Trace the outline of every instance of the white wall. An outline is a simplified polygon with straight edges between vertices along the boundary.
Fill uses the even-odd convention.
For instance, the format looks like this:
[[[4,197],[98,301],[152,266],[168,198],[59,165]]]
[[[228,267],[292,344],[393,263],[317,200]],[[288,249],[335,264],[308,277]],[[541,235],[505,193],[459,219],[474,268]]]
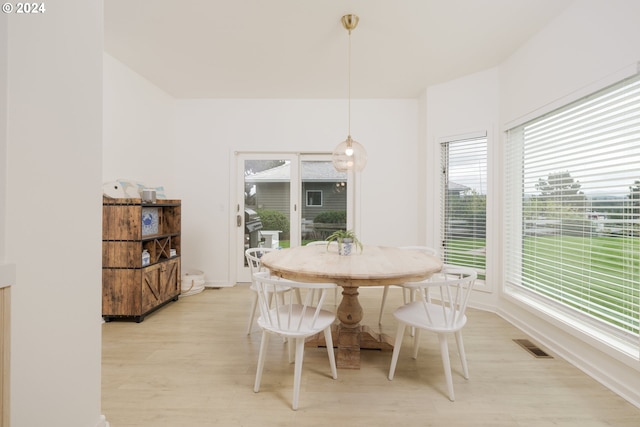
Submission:
[[[233,214],[230,205],[232,155],[233,151],[288,152],[330,152],[347,134],[347,101],[340,100],[176,100],[106,53],[104,59],[104,113],[103,182],[124,178],[165,186],[168,196],[182,199],[182,269],[198,269],[203,271],[209,284],[230,286],[232,279],[233,254],[228,250]],[[354,138],[362,143],[368,151],[368,165],[360,176],[362,209],[367,215],[360,216],[359,225],[364,243],[401,244],[417,244],[420,238],[415,231],[418,227],[418,109],[418,100],[352,100],[351,130]],[[389,227],[390,222],[398,226]]]
[[[229,270],[234,254],[230,254],[229,239],[232,225],[231,220],[235,213],[230,206],[230,177],[234,151],[295,152],[330,152],[347,135],[347,115],[346,100],[186,100],[177,102],[176,142],[174,156],[177,160],[177,188],[183,203],[182,215],[183,225],[182,247],[184,268],[195,268],[205,272],[207,282],[228,284],[232,274]],[[352,137],[364,145],[368,154],[368,165],[361,174],[361,189],[362,211],[367,213],[360,216],[360,234],[364,244],[417,244],[418,202],[418,104],[417,100],[352,100]]]
[[[8,64],[8,74],[0,74],[0,85],[8,84],[8,95],[6,153],[8,158],[6,205],[7,213],[5,231],[1,236],[6,239],[6,258],[17,265],[17,283],[12,292],[11,355],[11,426],[92,427],[105,425],[100,413],[101,377],[101,181],[102,59],[103,1],[67,0],[46,3],[47,11],[41,15],[8,15],[8,49],[0,45],[0,64]]]
[[[636,65],[640,60],[640,27],[637,20],[640,15],[640,3],[636,0],[581,0],[575,2],[561,15],[524,45],[502,65],[502,83],[501,110],[504,123],[510,123],[519,119],[535,116],[554,106],[557,102],[571,96],[576,98],[585,95],[585,90],[591,90],[592,85],[631,65]]]
[[[107,182],[121,178],[142,182],[151,186],[164,186],[168,197],[182,197],[175,192],[173,183],[175,176],[175,161],[172,155],[175,141],[174,128],[175,104],[173,98],[105,52],[104,57],[104,72],[103,85],[104,89],[103,136],[103,181]]]
[[[0,287],[15,285],[15,265],[5,260],[6,244],[6,201],[7,171],[7,90],[8,77],[7,75],[8,45],[8,33],[7,16],[3,13],[0,17]]]
[[[6,151],[7,145],[6,141],[7,135],[7,88],[8,78],[7,74],[8,48],[8,16],[2,13],[0,16],[0,267],[5,261],[5,246],[6,242],[5,233],[6,202],[7,155]]]

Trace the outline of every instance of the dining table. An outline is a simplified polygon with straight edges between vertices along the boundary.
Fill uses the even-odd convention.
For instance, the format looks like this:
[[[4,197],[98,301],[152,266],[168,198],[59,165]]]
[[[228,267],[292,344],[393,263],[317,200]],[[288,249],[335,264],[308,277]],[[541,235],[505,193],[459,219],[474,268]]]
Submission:
[[[289,280],[307,282],[325,282],[334,283],[342,288],[342,298],[337,308],[337,318],[339,323],[333,328],[337,368],[360,369],[360,349],[374,349],[388,351],[393,349],[393,340],[385,334],[375,332],[372,328],[362,324],[363,310],[358,298],[358,288],[366,286],[377,286],[400,285],[404,283],[425,280],[442,269],[443,263],[439,258],[418,250],[387,246],[366,245],[360,250],[355,250],[349,255],[339,255],[337,244],[326,245],[300,246],[267,252],[262,256],[261,262],[273,275]],[[325,346],[323,335],[319,333],[317,337],[307,342],[307,346]]]

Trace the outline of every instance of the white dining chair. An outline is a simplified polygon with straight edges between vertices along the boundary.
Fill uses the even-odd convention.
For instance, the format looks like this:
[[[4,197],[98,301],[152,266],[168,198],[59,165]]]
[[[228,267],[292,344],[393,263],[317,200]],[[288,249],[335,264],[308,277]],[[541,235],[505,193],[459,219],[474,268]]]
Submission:
[[[425,246],[403,246],[402,249],[423,251],[429,255],[438,257],[438,250],[434,248]],[[379,315],[378,324],[382,324],[382,318],[387,297],[390,286],[384,286],[383,293]],[[407,289],[402,285],[399,286],[402,287],[403,295],[403,300],[405,304],[413,300],[412,295],[407,296]]]
[[[253,274],[264,270],[261,263],[261,258],[264,254],[277,249],[271,248],[250,248],[245,250],[245,256],[250,269],[252,282],[249,288],[253,292],[247,331],[247,335],[251,334],[254,323],[258,300],[257,288],[253,279]],[[291,288],[285,285],[281,285],[273,289],[274,293],[269,296],[270,302],[274,295],[282,300],[284,297],[284,293],[290,292]],[[300,292],[298,288],[295,292],[299,301],[301,300]]]
[[[328,291],[333,289],[337,286],[332,283],[313,283],[297,282],[271,277],[268,272],[254,273],[254,281],[256,285],[260,312],[258,323],[263,332],[260,347],[254,387],[254,392],[259,392],[270,335],[277,335],[286,339],[289,350],[289,362],[295,360],[294,371],[294,380],[292,406],[294,410],[298,410],[302,367],[306,339],[323,331],[330,364],[332,378],[337,380],[337,372],[332,338],[331,327],[336,318],[335,313],[322,309]],[[304,289],[305,299],[299,304],[291,293],[287,294],[283,303],[277,297],[271,306],[269,298],[284,281],[291,289]],[[292,357],[293,347],[295,343],[295,357]],[[318,303],[314,304],[317,294],[319,294]]]
[[[405,286],[416,291],[416,300],[400,307],[394,311],[393,315],[398,322],[398,326],[388,378],[393,379],[404,335],[405,327],[410,326],[415,328],[415,335],[413,339],[413,359],[417,358],[421,330],[431,331],[438,335],[443,366],[450,400],[455,400],[448,346],[448,335],[453,334],[456,340],[464,378],[469,379],[468,369],[461,331],[467,322],[466,311],[468,299],[477,276],[474,270],[464,267],[445,265],[441,273],[430,281],[426,281],[406,284]]]

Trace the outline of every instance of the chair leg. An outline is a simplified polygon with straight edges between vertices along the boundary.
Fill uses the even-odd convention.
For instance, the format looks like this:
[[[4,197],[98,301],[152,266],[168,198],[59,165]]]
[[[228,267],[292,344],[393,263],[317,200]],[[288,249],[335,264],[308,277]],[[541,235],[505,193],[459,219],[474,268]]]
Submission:
[[[451,401],[455,401],[452,376],[449,355],[448,346],[448,342],[446,334],[438,334],[440,344],[442,361],[446,379],[449,397]]]
[[[469,379],[468,364],[467,364],[463,341],[461,331],[455,332],[455,336],[458,348],[459,355],[460,357],[463,370],[463,374],[465,379]]]
[[[413,342],[413,353],[412,355],[413,359],[417,359],[419,348],[420,335],[421,329],[412,327],[412,330],[415,331],[413,337],[414,337]]]
[[[288,355],[288,361],[289,363],[293,363],[295,361],[294,358],[295,346],[294,348],[295,343],[295,339],[287,339],[286,337],[282,337],[284,338],[287,345]]]
[[[298,304],[302,304],[302,300],[300,290],[299,288],[296,288],[295,291],[297,299]]]
[[[254,296],[252,301],[250,314],[249,321],[247,329],[247,335],[250,335],[252,329],[255,316],[256,309],[257,307],[258,297],[257,293],[253,292]]]
[[[263,331],[259,353],[259,356],[257,365],[256,376],[254,386],[254,392],[258,392],[260,387],[261,379],[268,345],[269,341],[269,335],[267,332]]]
[[[408,288],[404,287],[402,287],[403,297],[403,301],[404,305],[409,304],[407,303],[415,301],[415,289],[408,290]],[[410,335],[413,337],[415,334],[415,327],[412,326],[410,330]],[[409,292],[409,298],[407,298],[407,292]]]
[[[405,302],[405,304],[407,303],[416,301],[416,296],[417,290],[414,288],[412,288],[409,292],[410,296],[409,297],[409,301],[407,302]],[[416,332],[416,328],[412,326],[410,335],[413,337],[415,336]],[[417,352],[416,355],[417,357]]]
[[[304,348],[305,338],[296,338],[295,340],[296,350],[295,355],[294,378],[293,397],[292,408],[296,411],[298,408],[299,397],[300,389],[301,377],[302,365],[304,353]]]
[[[337,379],[337,373],[335,357],[332,338],[331,325],[324,330],[325,342],[329,358],[332,376],[333,379]]]
[[[378,323],[381,324],[381,321],[385,304],[389,288],[389,286],[384,286],[382,299],[379,316]]]
[[[389,372],[388,377],[389,380],[393,380],[397,363],[398,358],[402,342],[405,329],[405,324],[399,323],[398,325],[395,343],[394,346],[392,358]]]

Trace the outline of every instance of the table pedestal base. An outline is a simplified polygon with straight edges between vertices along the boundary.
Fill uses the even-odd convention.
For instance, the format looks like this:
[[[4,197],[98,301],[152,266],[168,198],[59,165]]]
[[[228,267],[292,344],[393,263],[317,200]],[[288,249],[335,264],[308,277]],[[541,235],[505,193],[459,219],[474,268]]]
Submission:
[[[367,326],[345,327],[341,325],[334,325],[332,328],[332,334],[334,342],[334,347],[337,347],[336,360],[337,368],[346,369],[360,369],[360,349],[369,349],[385,351],[389,351],[393,350],[393,341],[388,335],[374,332],[371,328]],[[327,347],[324,338],[324,334],[319,334],[305,342],[307,347]]]

